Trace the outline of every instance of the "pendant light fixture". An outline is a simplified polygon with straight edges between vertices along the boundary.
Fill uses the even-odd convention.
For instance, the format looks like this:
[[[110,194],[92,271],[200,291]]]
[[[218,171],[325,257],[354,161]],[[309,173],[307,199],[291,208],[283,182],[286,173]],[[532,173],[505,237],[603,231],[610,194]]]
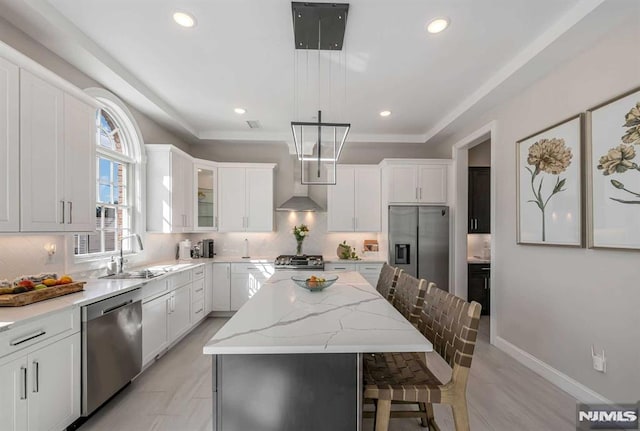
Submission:
[[[292,2],[292,12],[295,44],[294,59],[294,114],[298,119],[305,118],[309,121],[292,121],[291,126],[296,154],[300,164],[302,184],[331,185],[336,183],[336,166],[351,126],[346,122],[322,121],[328,118],[334,119],[342,110],[337,106],[338,98],[334,93],[341,93],[344,97],[342,109],[346,103],[346,54],[343,48],[349,4]]]

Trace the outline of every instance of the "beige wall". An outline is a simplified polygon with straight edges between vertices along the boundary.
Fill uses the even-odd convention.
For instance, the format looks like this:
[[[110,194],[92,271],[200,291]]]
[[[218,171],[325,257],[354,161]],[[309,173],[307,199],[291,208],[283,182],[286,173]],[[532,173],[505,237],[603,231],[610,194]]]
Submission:
[[[493,171],[496,175],[495,254],[492,281],[496,301],[491,310],[497,309],[497,335],[575,380],[611,400],[636,402],[640,394],[640,287],[640,253],[631,251],[595,250],[542,246],[516,245],[516,195],[515,142],[520,139],[640,85],[640,56],[637,49],[640,36],[640,13],[627,21],[599,42],[564,64],[517,96],[488,114],[469,122],[449,139],[447,148],[494,119],[497,125]],[[602,374],[592,369],[591,345],[607,351],[607,374]]]
[[[491,167],[491,142],[492,141],[488,140],[476,146],[469,149],[468,156],[468,165],[471,167]]]

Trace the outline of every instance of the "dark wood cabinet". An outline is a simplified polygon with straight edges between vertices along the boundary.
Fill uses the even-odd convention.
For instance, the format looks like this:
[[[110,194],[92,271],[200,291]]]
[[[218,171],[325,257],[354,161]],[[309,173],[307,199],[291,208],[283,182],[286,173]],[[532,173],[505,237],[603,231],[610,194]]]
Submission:
[[[476,301],[482,305],[481,315],[490,315],[490,264],[479,264],[473,263],[468,265],[468,301]]]
[[[468,212],[469,216],[468,225],[468,233],[490,233],[490,167],[470,167],[468,175]]]

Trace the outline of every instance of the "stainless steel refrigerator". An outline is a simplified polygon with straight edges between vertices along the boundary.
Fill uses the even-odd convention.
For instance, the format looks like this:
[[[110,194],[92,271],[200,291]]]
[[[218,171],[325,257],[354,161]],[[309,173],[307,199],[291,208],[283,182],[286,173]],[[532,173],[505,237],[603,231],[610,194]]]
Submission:
[[[389,206],[389,253],[391,265],[396,266],[413,276],[425,279],[429,282],[434,282],[441,289],[449,291],[449,208],[445,206]]]

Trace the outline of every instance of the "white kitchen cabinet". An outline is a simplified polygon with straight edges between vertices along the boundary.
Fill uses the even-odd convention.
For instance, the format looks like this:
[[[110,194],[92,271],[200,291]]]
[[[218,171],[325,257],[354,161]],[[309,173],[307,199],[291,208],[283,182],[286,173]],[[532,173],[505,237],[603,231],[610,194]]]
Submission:
[[[214,290],[213,283],[213,263],[206,263],[205,266],[204,291],[204,315],[207,315],[213,311],[213,294]]]
[[[0,130],[4,131],[0,135],[0,176],[1,180],[0,185],[0,232],[19,232],[19,226],[19,67],[0,57]]]
[[[58,431],[65,428],[80,416],[81,366],[80,360],[81,340],[80,334],[76,333],[28,355],[28,364],[30,373],[28,375],[28,431]]]
[[[218,206],[217,174],[217,168],[214,162],[202,160],[194,160],[194,201],[193,205],[194,211],[194,231],[213,231],[217,230]]]
[[[205,312],[205,265],[201,265],[201,266],[193,270],[194,274],[194,280],[191,287],[191,325],[197,325],[205,316],[204,310]]]
[[[0,359],[0,401],[0,416],[2,423],[2,429],[8,431],[22,431],[27,430],[28,394],[27,374],[28,366],[27,357],[25,356],[4,363]]]
[[[252,297],[256,294],[263,284],[274,272],[273,264],[261,263],[231,264],[231,265],[231,311],[236,311]]]
[[[275,165],[269,164],[259,164],[239,165],[220,164],[218,168],[219,224],[219,231],[226,232],[273,232],[273,172]]]
[[[328,202],[327,217],[328,231],[339,232],[378,232],[381,228],[381,204],[380,181],[380,171],[378,166],[362,165],[342,165],[337,167],[337,185],[328,186],[327,198]]]
[[[230,263],[212,263],[212,302],[211,307],[212,311],[231,311],[231,284]]]
[[[69,231],[78,232],[95,230],[95,156],[96,134],[96,108],[81,101],[25,70],[20,71],[20,185],[21,231]]]
[[[338,262],[326,262],[324,268],[325,271],[357,271],[357,264],[348,262],[344,263]]]
[[[193,205],[194,188],[193,163],[191,156],[175,147],[168,145],[147,145],[146,148],[148,161],[147,166],[147,230],[151,232],[162,232],[166,233],[189,232],[193,231],[194,216]]]
[[[405,161],[394,161],[393,164],[383,162],[384,178],[383,185],[387,190],[387,200],[389,204],[447,204],[447,187],[448,161],[432,160],[407,160]]]
[[[368,283],[374,287],[376,287],[383,264],[381,263],[363,263],[361,262],[357,264],[357,271],[366,279]]]
[[[169,344],[171,344],[181,336],[189,329],[191,322],[191,284],[187,284],[174,290],[171,294],[170,303],[170,309],[168,317],[168,334]]]
[[[168,317],[170,309],[171,293],[170,293],[142,303],[142,346],[143,366],[150,362],[168,346]]]
[[[0,414],[2,421],[2,430],[21,431],[57,431],[64,429],[80,416],[81,365],[80,360],[81,339],[80,332],[54,342],[42,342],[43,346],[24,355],[4,362],[0,359]]]

